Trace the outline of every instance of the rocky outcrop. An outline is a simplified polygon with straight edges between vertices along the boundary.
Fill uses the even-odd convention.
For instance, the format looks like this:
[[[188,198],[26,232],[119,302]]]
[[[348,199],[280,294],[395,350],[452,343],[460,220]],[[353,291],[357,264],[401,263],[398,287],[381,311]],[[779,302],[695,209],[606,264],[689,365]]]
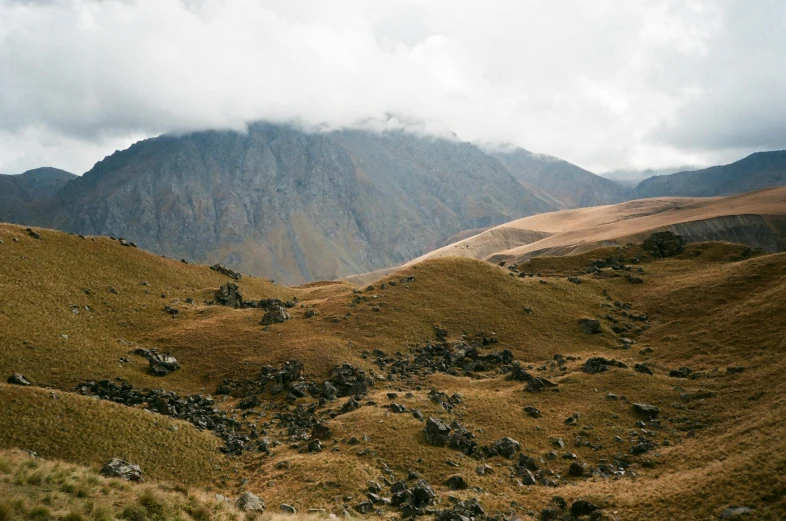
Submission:
[[[669,257],[680,254],[684,251],[686,243],[684,238],[669,231],[655,232],[643,241],[642,248],[654,257]]]

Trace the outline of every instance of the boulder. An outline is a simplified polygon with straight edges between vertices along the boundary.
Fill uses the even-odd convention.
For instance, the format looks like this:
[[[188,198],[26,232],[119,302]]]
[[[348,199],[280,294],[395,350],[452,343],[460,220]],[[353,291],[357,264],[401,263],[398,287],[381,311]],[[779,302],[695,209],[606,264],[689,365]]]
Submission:
[[[644,374],[653,375],[652,371],[646,364],[642,363],[636,363],[634,367],[634,371]]]
[[[22,374],[16,373],[9,377],[7,381],[10,384],[15,385],[26,386],[30,386],[31,382],[24,376]]]
[[[601,325],[599,320],[588,318],[583,318],[578,321],[582,331],[588,334],[596,334],[601,333]]]
[[[101,475],[111,478],[116,478],[128,481],[137,482],[142,482],[143,480],[141,468],[135,464],[127,462],[118,458],[114,458],[105,463],[100,472]]]
[[[669,373],[669,377],[678,378],[690,378],[693,372],[690,368],[686,367],[680,367],[679,369],[671,370]]]
[[[231,278],[237,280],[241,279],[241,275],[234,271],[219,264],[215,264],[210,267],[211,270],[215,271]]]
[[[275,324],[283,323],[290,319],[290,315],[284,306],[274,306],[264,314],[260,322],[260,324],[265,326]]]
[[[149,374],[156,376],[165,376],[172,372],[181,368],[181,367],[175,357],[170,354],[160,353],[152,349],[147,352],[147,357],[149,364]]]
[[[492,444],[492,448],[500,455],[510,460],[520,449],[520,443],[510,437],[506,437],[496,441]]]
[[[266,507],[263,499],[250,492],[246,491],[239,496],[236,501],[235,504],[238,509],[248,512],[264,512]]]
[[[660,258],[669,257],[680,254],[684,251],[686,243],[684,238],[669,231],[654,232],[642,243],[642,248],[654,257]]]
[[[640,417],[647,419],[653,419],[657,417],[659,413],[659,408],[656,406],[644,403],[633,403],[632,406],[633,411]]]
[[[430,445],[442,447],[446,445],[450,439],[451,427],[445,422],[440,419],[432,417],[429,417],[426,421],[424,429],[425,437],[426,442]]]
[[[228,282],[221,286],[215,295],[215,300],[218,304],[234,308],[241,308],[243,305],[243,298],[237,285],[233,282]]]
[[[571,514],[576,517],[588,515],[592,514],[600,508],[589,501],[580,499],[571,504],[570,510]]]
[[[462,476],[458,475],[455,475],[450,477],[446,480],[445,485],[451,490],[457,491],[458,490],[464,490],[468,488],[468,484]]]
[[[541,416],[541,411],[537,408],[533,406],[525,406],[524,409],[525,413],[529,416],[533,418],[540,418]]]
[[[619,361],[612,359],[607,359],[603,357],[592,357],[587,360],[582,368],[583,372],[590,374],[595,374],[608,371],[610,367],[626,368],[629,366]]]
[[[280,507],[280,511],[285,514],[295,515],[297,512],[296,508],[288,504],[281,504]]]

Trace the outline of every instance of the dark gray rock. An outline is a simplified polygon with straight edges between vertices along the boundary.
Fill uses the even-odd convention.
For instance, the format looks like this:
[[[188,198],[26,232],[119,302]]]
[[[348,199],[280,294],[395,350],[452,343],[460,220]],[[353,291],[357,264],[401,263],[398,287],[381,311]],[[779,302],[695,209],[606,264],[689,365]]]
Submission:
[[[445,446],[449,442],[451,431],[451,427],[445,422],[440,419],[432,417],[429,417],[426,421],[424,429],[425,438],[426,442],[430,445],[441,447]]]
[[[510,437],[506,437],[496,441],[492,444],[492,448],[501,456],[510,459],[520,450],[520,443]]]
[[[583,372],[590,374],[595,374],[608,371],[612,367],[623,368],[627,368],[627,365],[619,361],[612,359],[607,359],[603,357],[592,357],[586,361],[582,368]]]
[[[229,277],[235,280],[241,280],[241,275],[234,271],[219,264],[215,264],[211,266],[210,265],[210,269],[217,272]]]
[[[636,363],[634,367],[634,371],[644,374],[653,375],[653,373],[651,369],[646,364],[642,363]]]
[[[467,489],[469,485],[463,477],[459,475],[455,475],[450,477],[446,480],[445,485],[451,490],[462,490]]]
[[[290,315],[284,306],[275,306],[264,314],[260,322],[261,325],[268,325],[284,323],[286,321],[290,319]]]
[[[527,414],[529,416],[536,419],[541,417],[541,411],[535,407],[531,406],[527,406],[523,409]]]
[[[26,377],[18,373],[16,373],[8,378],[7,382],[12,385],[29,386],[32,384]]]
[[[642,248],[654,257],[661,258],[674,256],[683,252],[685,248],[686,242],[684,238],[669,231],[654,232],[642,243]]]
[[[644,403],[633,403],[632,408],[634,412],[638,416],[647,419],[653,419],[657,417],[659,413],[659,408],[656,406]]]
[[[590,515],[599,510],[599,507],[587,500],[580,499],[571,504],[570,511],[573,516],[578,517],[588,515]]]
[[[597,334],[602,332],[600,321],[595,319],[587,318],[583,318],[578,321],[582,331],[588,334]]]
[[[281,504],[280,507],[280,511],[285,514],[295,515],[297,512],[296,508],[288,504]]]
[[[116,478],[128,481],[137,482],[143,482],[143,474],[141,469],[138,465],[124,461],[118,458],[114,458],[105,463],[100,472],[100,475],[111,478]]]
[[[221,286],[215,295],[215,300],[218,304],[234,308],[239,308],[243,307],[243,298],[237,285],[233,282],[228,282]]]

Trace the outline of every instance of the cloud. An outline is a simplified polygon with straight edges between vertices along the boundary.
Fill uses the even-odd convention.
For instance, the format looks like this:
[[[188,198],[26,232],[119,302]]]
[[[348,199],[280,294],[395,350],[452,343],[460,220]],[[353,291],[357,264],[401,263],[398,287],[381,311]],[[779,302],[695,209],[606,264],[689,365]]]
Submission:
[[[57,0],[44,2],[0,0],[0,173],[14,173],[46,162],[81,173],[103,156],[140,137],[210,128],[239,129],[254,120],[291,121],[322,127],[414,125],[421,131],[481,142],[507,142],[567,159],[594,170],[707,163],[747,148],[786,146],[780,115],[767,108],[783,101],[786,48],[779,33],[769,42],[754,23],[760,15],[770,28],[782,27],[784,9],[777,1],[577,0],[499,0],[493,3],[450,0]],[[747,78],[729,78],[740,66]],[[762,12],[746,19],[739,13]]]

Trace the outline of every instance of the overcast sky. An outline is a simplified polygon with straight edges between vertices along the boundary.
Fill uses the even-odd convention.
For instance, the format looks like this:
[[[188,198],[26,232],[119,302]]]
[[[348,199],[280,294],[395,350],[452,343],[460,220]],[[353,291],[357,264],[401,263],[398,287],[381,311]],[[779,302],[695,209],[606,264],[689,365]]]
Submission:
[[[597,172],[618,168],[651,168],[731,162],[755,150],[786,148],[786,1],[778,0],[558,0],[37,0],[0,0],[0,173],[14,173],[49,164],[81,174],[105,156],[140,139],[164,133],[214,128],[243,129],[246,122],[263,119],[333,127],[360,125],[376,127],[403,125],[434,134],[454,132],[462,139],[480,143],[512,143],[532,151],[555,155]]]

